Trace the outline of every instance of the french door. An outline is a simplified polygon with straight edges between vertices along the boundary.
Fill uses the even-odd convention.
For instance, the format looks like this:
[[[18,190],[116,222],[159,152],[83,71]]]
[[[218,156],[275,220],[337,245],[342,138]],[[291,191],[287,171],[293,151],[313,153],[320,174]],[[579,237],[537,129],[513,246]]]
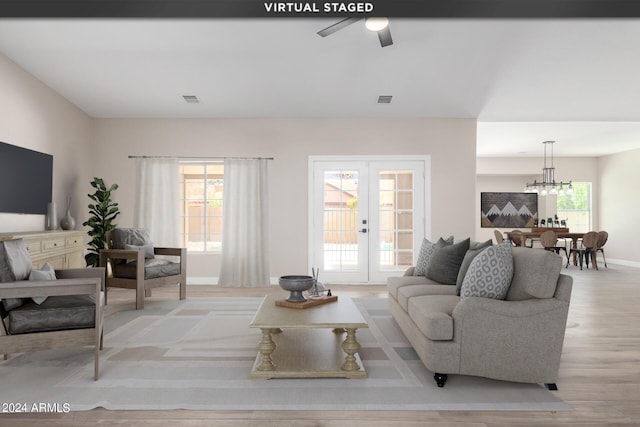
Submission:
[[[427,196],[425,192],[428,174],[428,157],[405,159],[360,159],[336,160],[329,158],[310,158],[310,265],[319,269],[321,282],[357,283],[384,282],[388,276],[397,275],[413,264],[422,240],[425,235]]]

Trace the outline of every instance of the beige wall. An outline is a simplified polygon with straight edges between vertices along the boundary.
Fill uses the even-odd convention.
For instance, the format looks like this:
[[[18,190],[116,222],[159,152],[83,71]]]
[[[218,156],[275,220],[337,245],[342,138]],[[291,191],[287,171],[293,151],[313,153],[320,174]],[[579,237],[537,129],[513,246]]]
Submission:
[[[86,205],[85,196],[89,189],[87,184],[88,164],[90,156],[89,148],[92,135],[92,120],[84,113],[0,53],[0,93],[2,97],[0,104],[0,141],[53,155],[53,201],[57,203],[59,217],[63,216],[66,205],[67,196],[73,196],[72,213],[77,217],[81,217]],[[20,215],[0,213],[0,231],[28,231],[44,229],[45,215]]]
[[[432,209],[431,238],[453,233],[457,237],[474,236],[479,240],[491,237],[491,232],[479,226],[479,194],[483,191],[520,191],[525,182],[541,175],[542,158],[482,158],[475,160],[475,121],[442,119],[378,120],[355,119],[335,120],[213,120],[94,120],[0,53],[0,88],[4,101],[0,105],[0,141],[54,155],[53,197],[61,216],[68,194],[73,196],[72,210],[79,224],[86,219],[87,194],[91,189],[88,183],[93,176],[101,176],[122,186],[115,196],[122,206],[121,226],[132,225],[134,170],[128,154],[196,156],[275,156],[270,172],[271,186],[270,225],[272,256],[271,276],[307,270],[307,160],[309,155],[341,155],[430,154],[432,167]],[[593,228],[609,230],[611,236],[606,248],[609,258],[640,265],[640,242],[624,237],[638,235],[638,201],[635,185],[639,177],[640,150],[598,158],[555,158],[558,180],[592,181],[594,193]],[[44,215],[0,214],[0,231],[37,230],[44,228]],[[214,256],[191,256],[190,276],[213,277],[219,270],[219,258]],[[284,211],[279,206],[293,207]],[[281,240],[272,236],[288,236]]]
[[[493,229],[480,227],[480,192],[522,192],[526,183],[541,179],[543,162],[543,158],[477,158],[477,179],[475,232],[478,240],[485,240],[493,238]],[[594,200],[598,200],[599,189],[598,158],[554,158],[554,165],[556,169],[555,175],[556,181],[592,182],[592,189]],[[539,202],[539,218],[553,217],[556,212],[556,196],[540,197]],[[595,202],[592,207],[592,227],[597,229],[599,221],[599,205]]]
[[[143,120],[96,120],[93,152],[99,161],[93,165],[95,174],[120,185],[116,198],[123,212],[120,221],[120,226],[131,226],[133,221],[134,165],[127,155],[212,156],[267,156],[276,158],[269,166],[270,194],[271,277],[307,272],[307,195],[308,157],[312,155],[431,155],[432,173],[432,215],[431,228],[433,237],[452,234],[463,238],[474,234],[475,168],[475,120],[429,119],[385,120],[350,119],[283,119],[279,120],[245,119],[210,119],[193,120],[171,119]],[[215,255],[191,255],[189,259],[189,275],[193,277],[218,277],[220,257]]]
[[[601,191],[598,205],[601,213],[600,228],[609,232],[609,239],[605,247],[605,251],[608,261],[613,260],[635,266],[640,266],[640,200],[638,186],[640,179],[640,149],[600,158],[598,170],[599,170]]]

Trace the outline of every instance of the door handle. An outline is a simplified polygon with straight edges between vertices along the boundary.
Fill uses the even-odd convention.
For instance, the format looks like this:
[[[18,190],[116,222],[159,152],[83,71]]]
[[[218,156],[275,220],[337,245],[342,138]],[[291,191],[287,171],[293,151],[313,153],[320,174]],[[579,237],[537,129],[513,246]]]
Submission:
[[[358,231],[361,233],[367,233],[368,231],[368,229],[366,228],[362,228],[362,229]]]

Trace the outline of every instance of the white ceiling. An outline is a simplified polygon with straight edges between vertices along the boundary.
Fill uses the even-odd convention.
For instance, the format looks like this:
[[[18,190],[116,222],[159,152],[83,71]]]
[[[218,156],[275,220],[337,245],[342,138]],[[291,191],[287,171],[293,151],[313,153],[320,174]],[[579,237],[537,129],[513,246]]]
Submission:
[[[337,20],[333,19],[287,19],[188,20],[88,19],[0,19],[0,51],[90,115],[97,118],[124,117],[260,117],[354,117],[387,118],[441,117],[478,119],[478,156],[541,156],[543,140],[556,140],[555,156],[581,155],[596,156],[640,147],[640,19],[603,20],[464,20],[390,19],[394,45],[381,49],[376,34],[366,30],[362,20],[324,39],[315,33]],[[391,105],[376,104],[377,95],[394,95]],[[198,95],[201,104],[186,104],[181,95]]]

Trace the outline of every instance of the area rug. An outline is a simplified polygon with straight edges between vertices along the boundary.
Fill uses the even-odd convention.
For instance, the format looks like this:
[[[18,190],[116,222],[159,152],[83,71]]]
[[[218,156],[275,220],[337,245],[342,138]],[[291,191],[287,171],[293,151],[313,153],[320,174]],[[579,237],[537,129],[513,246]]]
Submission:
[[[259,331],[248,327],[262,298],[193,298],[186,300],[147,301],[144,310],[116,312],[105,320],[104,348],[101,354],[101,375],[99,381],[93,381],[93,350],[89,348],[56,350],[19,355],[0,363],[0,402],[58,405],[79,411],[101,407],[113,410],[162,410],[181,409],[204,410],[488,410],[563,411],[572,409],[540,385],[512,383],[479,378],[450,375],[445,388],[439,388],[389,314],[386,298],[364,298],[354,300],[371,328],[358,330],[358,339],[362,346],[360,354],[369,378],[363,379],[290,379],[250,380],[250,373],[256,356]]]

